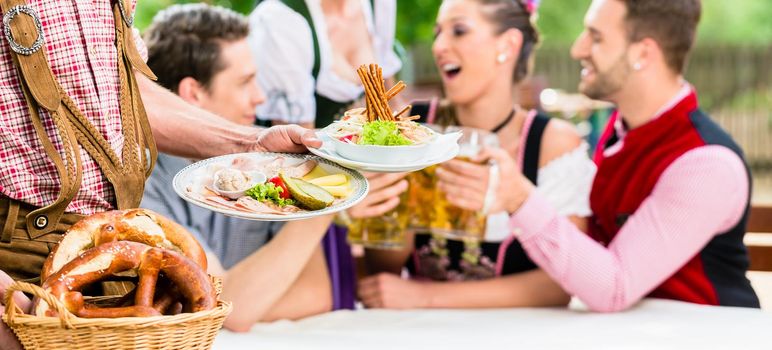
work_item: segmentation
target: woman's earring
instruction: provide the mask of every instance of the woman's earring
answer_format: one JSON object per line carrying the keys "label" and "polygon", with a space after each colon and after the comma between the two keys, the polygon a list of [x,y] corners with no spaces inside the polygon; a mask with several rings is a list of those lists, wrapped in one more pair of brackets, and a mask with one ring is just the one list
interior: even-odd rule
{"label": "woman's earring", "polygon": [[634,62],[633,69],[636,71],[640,71],[642,67],[641,63],[640,62],[636,62],[635,64]]}
{"label": "woman's earring", "polygon": [[497,57],[497,62],[500,63],[504,63],[506,61],[507,57],[508,56],[504,53],[500,53]]}

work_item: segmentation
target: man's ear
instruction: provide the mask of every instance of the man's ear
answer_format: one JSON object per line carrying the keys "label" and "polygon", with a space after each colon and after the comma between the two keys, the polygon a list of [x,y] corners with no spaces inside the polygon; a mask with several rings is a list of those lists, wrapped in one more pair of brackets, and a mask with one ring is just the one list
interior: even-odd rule
{"label": "man's ear", "polygon": [[192,104],[198,106],[203,102],[202,99],[205,93],[203,86],[195,79],[191,77],[185,77],[179,82],[177,92],[180,97],[187,102]]}
{"label": "man's ear", "polygon": [[664,56],[658,43],[654,39],[648,38],[643,38],[643,39],[631,46],[630,47],[628,56],[631,61],[630,64],[635,70],[642,70],[653,65],[661,64],[667,67],[667,63],[664,60]]}

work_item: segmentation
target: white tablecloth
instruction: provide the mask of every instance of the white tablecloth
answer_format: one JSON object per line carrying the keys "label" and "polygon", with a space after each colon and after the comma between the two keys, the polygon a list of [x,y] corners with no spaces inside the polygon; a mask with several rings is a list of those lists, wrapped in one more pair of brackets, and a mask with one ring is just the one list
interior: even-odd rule
{"label": "white tablecloth", "polygon": [[297,322],[285,321],[256,325],[250,332],[240,334],[222,330],[215,341],[214,350],[237,349],[351,349],[362,350],[387,349],[529,349],[772,349],[772,314],[754,309],[703,306],[666,300],[646,300],[626,312],[611,314],[591,313],[575,309],[539,308],[472,310],[412,310],[408,311],[374,310],[340,311],[309,318]]}

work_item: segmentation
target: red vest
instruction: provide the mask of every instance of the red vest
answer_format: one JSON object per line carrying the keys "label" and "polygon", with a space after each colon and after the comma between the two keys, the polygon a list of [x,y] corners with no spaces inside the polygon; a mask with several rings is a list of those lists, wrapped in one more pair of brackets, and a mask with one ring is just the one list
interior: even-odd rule
{"label": "red vest", "polygon": [[[698,110],[696,94],[692,93],[660,117],[630,131],[624,136],[622,149],[608,157],[604,156],[604,150],[618,141],[614,125],[619,116],[617,111],[613,114],[599,143],[595,157],[598,169],[593,185],[590,199],[594,217],[590,224],[590,236],[607,246],[626,221],[649,195],[665,169],[675,160],[690,150],[710,144],[724,145],[734,151],[742,158],[741,150],[732,141],[730,136]],[[736,226],[727,232],[716,235],[711,242],[674,274],[651,292],[648,296],[714,305],[758,306],[758,301],[745,275],[748,265],[747,254],[742,241],[747,215],[747,206],[745,215]]]}

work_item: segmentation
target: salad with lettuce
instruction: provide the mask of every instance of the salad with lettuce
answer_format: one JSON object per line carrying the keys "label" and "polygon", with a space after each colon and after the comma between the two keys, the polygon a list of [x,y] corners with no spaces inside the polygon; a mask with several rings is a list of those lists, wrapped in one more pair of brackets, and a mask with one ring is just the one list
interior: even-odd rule
{"label": "salad with lettuce", "polygon": [[381,120],[367,121],[364,108],[360,108],[347,111],[345,116],[339,121],[334,123],[327,128],[328,134],[332,137],[344,142],[362,145],[396,146],[417,145],[431,142],[435,136],[434,131],[411,120],[398,120],[394,121],[386,120]]}

